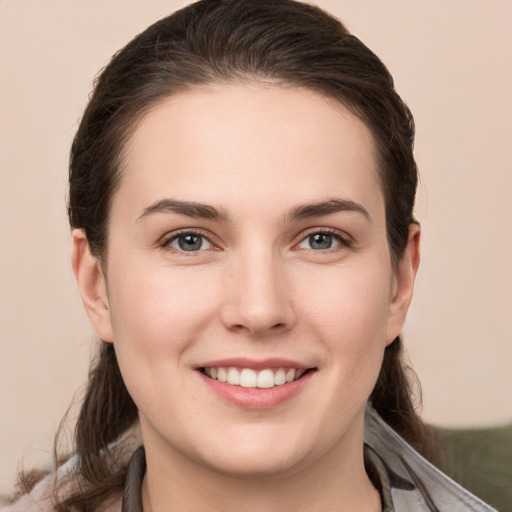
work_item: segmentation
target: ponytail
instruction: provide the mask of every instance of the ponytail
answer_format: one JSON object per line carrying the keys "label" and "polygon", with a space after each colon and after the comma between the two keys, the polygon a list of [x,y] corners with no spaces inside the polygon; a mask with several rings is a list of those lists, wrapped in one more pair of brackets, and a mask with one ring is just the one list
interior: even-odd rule
{"label": "ponytail", "polygon": [[76,487],[70,495],[56,506],[57,512],[66,512],[71,509],[80,511],[101,510],[118,497],[122,491],[126,472],[126,465],[119,462],[129,458],[122,456],[124,450],[130,449],[122,442],[122,438],[138,421],[138,414],[136,406],[128,392],[121,376],[113,344],[102,342],[98,358],[91,368],[87,388],[75,429],[75,450],[77,458],[77,464],[74,470]]}
{"label": "ponytail", "polygon": [[403,344],[399,335],[385,350],[382,366],[375,386],[370,397],[371,402],[373,407],[384,420],[388,424],[410,444],[418,451],[428,459],[436,462],[439,456],[439,451],[433,430],[423,422],[416,411],[415,402],[421,406],[421,389],[415,373],[404,361]]}

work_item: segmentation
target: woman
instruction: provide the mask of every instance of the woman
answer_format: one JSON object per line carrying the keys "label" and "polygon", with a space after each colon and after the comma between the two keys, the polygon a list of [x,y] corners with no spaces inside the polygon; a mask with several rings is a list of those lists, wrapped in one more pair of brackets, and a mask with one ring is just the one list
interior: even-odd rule
{"label": "woman", "polygon": [[44,478],[10,510],[265,510],[491,510],[431,467],[398,434],[422,453],[429,455],[429,434],[414,411],[402,362],[400,333],[410,303],[419,259],[420,228],[412,216],[417,178],[412,149],[414,130],[411,115],[394,90],[391,77],[377,57],[337,21],[316,8],[290,1],[212,1],[204,0],[154,24],[119,52],[100,76],[73,143],[70,166],[69,220],[73,229],[73,267],[87,313],[103,344],[92,372],[76,430],[76,453],[52,476]]}

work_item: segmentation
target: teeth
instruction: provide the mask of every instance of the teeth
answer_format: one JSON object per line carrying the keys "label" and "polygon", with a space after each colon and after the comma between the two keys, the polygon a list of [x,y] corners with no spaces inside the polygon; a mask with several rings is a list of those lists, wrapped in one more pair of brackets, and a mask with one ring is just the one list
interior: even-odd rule
{"label": "teeth", "polygon": [[217,377],[220,382],[227,382],[227,373],[225,368],[218,368],[217,373],[218,373],[218,377]]}
{"label": "teeth", "polygon": [[274,373],[270,369],[266,369],[264,370],[259,372],[257,378],[257,387],[267,389],[265,388],[270,388],[274,387],[275,383]]}
{"label": "teeth", "polygon": [[241,376],[237,369],[235,368],[229,368],[227,372],[227,381],[229,384],[236,385],[240,385]]}
{"label": "teeth", "polygon": [[295,373],[295,375],[294,379],[298,379],[303,376],[306,371],[307,370],[302,369],[301,370],[297,370]]}
{"label": "teeth", "polygon": [[251,369],[243,369],[240,374],[240,384],[242,387],[251,388],[257,387],[257,375],[255,371]]}
{"label": "teeth", "polygon": [[284,370],[284,369],[281,368],[277,370],[274,377],[275,383],[275,385],[281,385],[286,383],[286,374]]}
{"label": "teeth", "polygon": [[257,388],[266,389],[285,384],[298,379],[304,375],[307,370],[290,368],[286,370],[285,368],[271,369],[264,369],[258,372],[250,368],[220,367],[216,368],[212,367],[203,369],[204,374],[218,381],[247,388]]}

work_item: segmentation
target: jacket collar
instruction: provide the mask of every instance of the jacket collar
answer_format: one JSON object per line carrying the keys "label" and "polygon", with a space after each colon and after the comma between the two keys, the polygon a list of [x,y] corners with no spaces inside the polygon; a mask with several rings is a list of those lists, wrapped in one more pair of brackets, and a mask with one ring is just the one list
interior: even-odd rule
{"label": "jacket collar", "polygon": [[396,512],[403,512],[411,510],[418,512],[436,512],[440,511],[461,512],[495,512],[493,508],[487,505],[441,472],[418,453],[390,427],[382,419],[372,407],[368,405],[365,417],[365,442],[381,460],[389,477],[389,490]]}

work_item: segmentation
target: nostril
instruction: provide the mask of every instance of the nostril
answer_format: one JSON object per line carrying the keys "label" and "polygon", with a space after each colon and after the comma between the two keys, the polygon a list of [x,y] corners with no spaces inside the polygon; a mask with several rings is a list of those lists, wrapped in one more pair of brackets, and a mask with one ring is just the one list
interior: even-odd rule
{"label": "nostril", "polygon": [[271,332],[277,334],[289,329],[295,324],[295,315],[290,305],[284,302],[276,303],[256,303],[256,300],[235,300],[234,298],[222,305],[221,318],[224,325],[233,332],[241,333],[246,332],[256,336]]}
{"label": "nostril", "polygon": [[233,331],[247,331],[254,335],[271,332],[278,332],[284,330],[287,328],[285,323],[281,322],[268,326],[268,324],[263,323],[259,324],[255,322],[247,322],[247,324],[238,323],[229,327]]}

